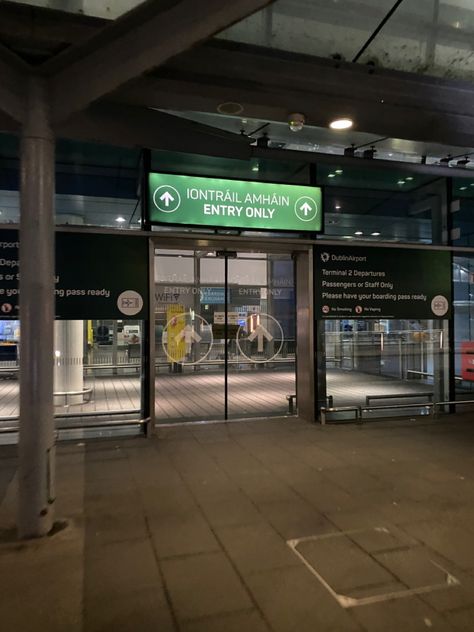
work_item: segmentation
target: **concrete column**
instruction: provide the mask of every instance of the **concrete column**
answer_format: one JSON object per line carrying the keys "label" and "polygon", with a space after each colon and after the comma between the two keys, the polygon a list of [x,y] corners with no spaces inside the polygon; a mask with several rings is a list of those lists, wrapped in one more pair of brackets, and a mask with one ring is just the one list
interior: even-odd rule
{"label": "concrete column", "polygon": [[[55,325],[54,346],[54,392],[63,392],[82,391],[84,382],[83,377],[83,355],[84,333],[84,322],[81,320],[69,320],[65,321],[56,321]],[[57,405],[66,404],[79,404],[83,402],[83,394],[78,395],[62,396],[55,396],[55,402]]]}
{"label": "concrete column", "polygon": [[23,125],[21,138],[20,267],[20,310],[21,330],[20,353],[20,419],[18,531],[21,538],[44,536],[52,529],[54,518],[55,441],[54,430],[53,385],[54,262],[54,139],[51,127],[46,85],[40,77],[30,77],[27,88],[28,98],[26,119]]}

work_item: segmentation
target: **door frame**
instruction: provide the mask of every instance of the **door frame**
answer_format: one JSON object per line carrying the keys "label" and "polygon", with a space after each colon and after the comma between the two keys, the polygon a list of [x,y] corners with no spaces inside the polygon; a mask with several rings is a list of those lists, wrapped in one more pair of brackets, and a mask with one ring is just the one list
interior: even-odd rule
{"label": "door frame", "polygon": [[[314,354],[313,269],[313,244],[309,240],[277,238],[258,238],[254,236],[218,236],[210,234],[179,234],[164,232],[149,238],[149,290],[150,294],[146,341],[148,361],[145,360],[144,411],[149,421],[147,434],[153,434],[156,428],[164,424],[157,424],[155,412],[155,310],[155,282],[154,267],[155,249],[168,250],[205,250],[251,252],[260,252],[288,254],[295,260],[296,336],[295,364],[298,417],[310,421],[315,421]],[[214,419],[208,423],[217,423]]]}

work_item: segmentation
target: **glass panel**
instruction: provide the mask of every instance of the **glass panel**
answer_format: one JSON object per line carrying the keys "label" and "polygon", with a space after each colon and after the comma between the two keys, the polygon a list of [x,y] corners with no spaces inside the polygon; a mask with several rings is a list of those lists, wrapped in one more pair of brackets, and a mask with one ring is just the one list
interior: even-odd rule
{"label": "glass panel", "polygon": [[[141,405],[143,338],[144,322],[137,320],[90,320],[86,321],[57,321],[55,327],[56,381],[55,390],[64,392],[85,390],[83,397],[75,396],[56,396],[57,413],[67,411],[69,406],[74,402],[78,412],[119,412],[139,419]],[[77,367],[81,357],[83,352],[82,372]]]}
{"label": "glass panel", "polygon": [[[111,429],[118,428],[112,424],[119,418],[122,422],[131,421],[130,427],[121,427],[121,432],[135,433],[139,430],[135,422],[141,418],[142,354],[143,321],[99,320],[66,320],[55,322],[54,339],[54,411],[62,427],[69,425],[83,429],[93,422],[96,436],[103,431],[96,428],[99,413],[105,428],[109,423]],[[4,418],[19,416],[19,356],[20,322],[14,320],[0,321],[0,426],[13,425]],[[84,436],[78,430],[74,430],[74,436]],[[73,432],[72,428],[59,436]]]}
{"label": "glass panel", "polygon": [[224,283],[224,260],[215,258],[214,253],[209,253],[210,257],[205,257],[200,259],[200,279],[202,283]]}
{"label": "glass panel", "polygon": [[350,61],[354,57],[393,5],[393,0],[340,0],[329,2],[325,0],[313,0],[306,2],[299,0],[277,0],[272,6],[257,13],[220,33],[218,37],[240,42],[259,45],[287,51],[325,57],[338,55]]}
{"label": "glass panel", "polygon": [[66,12],[76,14],[111,20],[115,19],[143,2],[145,0],[110,0],[103,2],[97,2],[97,0],[11,0],[12,2]]}
{"label": "glass panel", "polygon": [[[295,394],[295,343],[296,317],[293,262],[290,256],[267,255],[266,260],[254,260],[245,262],[241,260],[229,260],[229,269],[233,269],[231,280],[228,320],[229,338],[228,410],[230,418],[254,417],[269,415],[283,415],[288,413],[287,395]],[[252,267],[255,272],[252,280]]]}
{"label": "glass panel", "polygon": [[[448,358],[449,354],[448,321],[422,320],[343,320],[325,321],[326,387],[334,407],[349,406],[400,406],[394,409],[383,409],[364,413],[365,418],[417,414],[429,414],[431,410],[422,405],[434,401],[446,401],[448,397]],[[403,404],[416,404],[415,408],[403,408]]]}
{"label": "glass panel", "polygon": [[472,54],[472,44],[474,33],[474,12],[472,2],[464,0],[427,0],[423,2],[403,2],[359,60],[362,64],[372,61],[381,66],[401,70],[450,78],[472,79],[474,75],[474,60]]}
{"label": "glass panel", "polygon": [[155,260],[159,280],[165,275],[159,269],[164,260],[171,270],[170,260],[175,263],[175,269],[183,259],[190,260],[194,267],[194,282],[157,282],[155,290],[156,394],[156,414],[158,422],[171,422],[222,419],[226,418],[225,383],[227,354],[227,382],[228,386],[227,417],[232,418],[286,414],[289,410],[286,396],[295,393],[295,306],[292,259],[288,256],[268,255],[264,253],[238,253],[237,259],[228,258],[228,290],[225,296],[225,259],[216,257],[215,252],[197,251],[190,257],[156,255]]}
{"label": "glass panel", "polygon": [[455,359],[455,384],[456,398],[461,400],[474,399],[474,268],[474,256],[454,256],[453,261],[454,303],[454,319],[455,341],[454,347]]}
{"label": "glass panel", "polygon": [[192,257],[170,256],[155,256],[155,267],[158,281],[155,288],[155,343],[156,355],[155,410],[157,423],[220,419],[224,419],[224,357],[225,341],[213,333],[214,313],[225,311],[224,263],[221,259],[207,258],[207,252],[189,253]]}
{"label": "glass panel", "polygon": [[[0,320],[0,428],[13,425],[8,421],[8,417],[17,417],[19,413],[19,349],[20,329],[18,320]],[[0,435],[0,441],[4,443],[4,437]]]}
{"label": "glass panel", "polygon": [[441,243],[443,235],[442,219],[446,202],[446,180],[442,178],[430,182],[430,176],[391,170],[329,167],[321,164],[318,170],[318,184],[325,185],[325,236],[347,239],[429,243]]}
{"label": "glass panel", "polygon": [[453,232],[452,230],[453,245],[474,247],[474,179],[464,178],[454,178],[452,187],[453,195],[453,199],[451,207],[452,212]]}
{"label": "glass panel", "polygon": [[176,283],[192,283],[194,280],[194,259],[189,256],[184,257],[180,255],[175,255],[173,256],[155,256],[155,280],[159,282]]}

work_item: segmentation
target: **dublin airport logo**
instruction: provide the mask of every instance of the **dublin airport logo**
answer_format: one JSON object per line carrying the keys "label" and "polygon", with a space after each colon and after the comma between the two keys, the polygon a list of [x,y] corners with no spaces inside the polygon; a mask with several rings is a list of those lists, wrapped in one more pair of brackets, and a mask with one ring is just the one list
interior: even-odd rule
{"label": "dublin airport logo", "polygon": [[329,254],[330,253],[324,252],[320,254],[321,260],[324,263],[328,262],[330,257]]}

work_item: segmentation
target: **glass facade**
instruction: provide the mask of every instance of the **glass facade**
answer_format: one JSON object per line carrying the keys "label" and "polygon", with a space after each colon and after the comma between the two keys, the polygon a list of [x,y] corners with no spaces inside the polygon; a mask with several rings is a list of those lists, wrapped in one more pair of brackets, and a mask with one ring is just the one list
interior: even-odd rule
{"label": "glass facade", "polygon": [[[278,0],[268,8],[262,10],[220,33],[219,38],[286,51],[328,58],[335,58],[420,74],[470,80],[473,76],[474,68],[470,45],[474,23],[474,12],[471,3],[464,0],[427,0],[423,2],[402,3],[393,14],[388,14],[395,4],[390,0],[339,0],[330,3],[325,0]],[[364,46],[387,15],[388,21],[363,51]]]}
{"label": "glass facade", "polygon": [[[200,230],[182,227],[188,239],[203,233],[214,241],[235,237],[235,242],[222,242],[224,247],[237,253],[222,259],[205,241],[198,247],[167,244],[167,230],[157,226],[151,234],[156,247],[154,264],[155,300],[154,328],[145,321],[58,321],[55,354],[55,410],[62,417],[112,420],[117,418],[138,420],[146,414],[147,393],[152,389],[150,371],[144,369],[154,344],[155,368],[155,415],[158,423],[285,415],[297,408],[287,398],[297,395],[297,300],[294,246],[302,242],[303,235],[218,229]],[[471,214],[474,188],[470,177],[442,178],[431,169],[387,168],[365,161],[362,167],[342,159],[314,165],[305,161],[245,160],[152,151],[152,169],[164,172],[322,186],[325,215],[324,232],[316,238],[371,245],[387,242],[425,246],[462,247],[466,252],[453,252],[454,320],[363,320],[315,321],[317,369],[313,376],[319,406],[368,405],[366,396],[409,394],[394,400],[373,399],[372,406],[394,404],[393,411],[366,411],[367,417],[428,412],[427,403],[471,399],[471,375],[474,263]],[[57,223],[87,231],[89,226],[141,231],[141,151],[59,140],[57,147]],[[18,415],[19,322],[0,321],[0,396],[2,425]],[[4,224],[17,224],[19,215],[18,172],[18,144],[12,136],[0,136],[0,218]],[[273,245],[281,239],[289,240],[279,254],[254,242],[270,238]],[[246,249],[247,240],[253,240],[255,246]]]}

